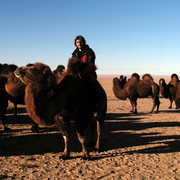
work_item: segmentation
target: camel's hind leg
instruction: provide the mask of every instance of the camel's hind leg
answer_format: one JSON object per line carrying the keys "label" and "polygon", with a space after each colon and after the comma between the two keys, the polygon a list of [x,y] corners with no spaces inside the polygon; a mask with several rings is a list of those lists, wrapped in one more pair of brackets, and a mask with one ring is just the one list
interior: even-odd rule
{"label": "camel's hind leg", "polygon": [[130,101],[131,103],[131,107],[132,107],[130,112],[134,112],[132,113],[137,114],[137,102],[135,101]]}
{"label": "camel's hind leg", "polygon": [[152,113],[155,107],[157,106],[156,114],[157,113],[159,112],[159,106],[160,104],[159,97],[157,96],[153,98],[153,105],[152,109],[150,113]]}

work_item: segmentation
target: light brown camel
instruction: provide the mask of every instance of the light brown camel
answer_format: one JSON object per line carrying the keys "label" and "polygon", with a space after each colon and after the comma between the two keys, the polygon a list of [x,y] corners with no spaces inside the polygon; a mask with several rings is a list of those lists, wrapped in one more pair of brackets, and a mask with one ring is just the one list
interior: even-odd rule
{"label": "light brown camel", "polygon": [[[170,103],[169,107],[170,109],[172,108],[172,104],[174,100],[175,102],[176,92],[179,82],[179,79],[177,75],[178,74],[172,74],[171,76],[171,80],[167,85],[164,79],[162,78],[159,80],[160,92],[163,97],[170,100]],[[178,108],[176,105],[176,109]]]}
{"label": "light brown camel", "polygon": [[156,112],[160,111],[159,110],[159,103],[160,105],[159,96],[159,86],[155,83],[152,81],[152,77],[150,75],[146,74],[146,76],[142,77],[145,79],[140,80],[140,78],[138,74],[136,73],[135,72],[127,82],[123,81],[120,81],[120,79],[116,78],[113,79],[113,90],[114,94],[118,99],[122,100],[126,100],[127,98],[130,100],[132,108],[130,112],[137,113],[137,99],[140,98],[145,98],[149,96],[152,96],[153,100],[153,106],[151,112],[151,114],[156,106],[157,106],[157,108]]}
{"label": "light brown camel", "polygon": [[26,108],[31,118],[38,124],[46,126],[56,125],[62,134],[64,139],[65,145],[63,156],[65,159],[69,157],[69,132],[70,120],[74,120],[75,122],[77,134],[79,140],[82,146],[82,158],[89,159],[89,154],[85,146],[85,138],[83,134],[84,130],[88,127],[88,123],[92,121],[93,115],[92,107],[89,106],[88,97],[85,87],[81,79],[73,75],[73,72],[68,71],[62,78],[59,84],[56,83],[56,79],[54,75],[48,66],[41,63],[36,63],[31,67],[22,67],[18,68],[15,72],[16,76],[22,80],[26,84],[25,93],[25,98]]}
{"label": "light brown camel", "polygon": [[5,124],[6,120],[6,112],[8,105],[8,99],[7,94],[5,89],[5,85],[7,81],[8,80],[4,77],[0,77],[0,121],[2,128],[3,131],[5,131],[9,129],[10,128],[7,128]]}

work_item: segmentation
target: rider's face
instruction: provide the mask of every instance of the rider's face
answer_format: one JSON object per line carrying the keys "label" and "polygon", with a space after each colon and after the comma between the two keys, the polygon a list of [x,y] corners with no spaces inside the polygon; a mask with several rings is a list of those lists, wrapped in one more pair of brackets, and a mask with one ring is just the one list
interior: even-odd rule
{"label": "rider's face", "polygon": [[78,39],[76,41],[76,45],[79,50],[81,50],[84,45],[84,42],[82,40]]}

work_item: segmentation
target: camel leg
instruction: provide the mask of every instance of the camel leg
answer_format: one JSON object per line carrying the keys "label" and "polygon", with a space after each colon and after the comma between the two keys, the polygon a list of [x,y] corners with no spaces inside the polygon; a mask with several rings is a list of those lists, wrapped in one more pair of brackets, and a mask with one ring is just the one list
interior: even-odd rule
{"label": "camel leg", "polygon": [[158,97],[154,97],[153,100],[153,105],[152,109],[150,113],[152,113],[155,107],[157,106],[156,114],[159,110],[159,108],[160,102]]}
{"label": "camel leg", "polygon": [[63,118],[62,116],[58,115],[55,117],[55,122],[56,126],[60,131],[63,136],[64,140],[64,144],[65,144],[64,150],[62,158],[64,159],[68,159],[70,155],[69,146],[69,125],[70,127],[69,122],[69,120]]}
{"label": "camel leg", "polygon": [[133,103],[130,99],[129,97],[129,99],[131,104],[131,108],[130,112],[134,112],[134,107]]}
{"label": "camel leg", "polygon": [[3,114],[1,114],[0,117],[0,121],[2,128],[3,131],[9,131],[11,129],[9,128],[5,125],[6,119],[5,115]]}
{"label": "camel leg", "polygon": [[14,116],[17,117],[17,105],[18,104],[14,103]]}
{"label": "camel leg", "polygon": [[137,102],[135,101],[131,101],[131,104],[132,108],[130,112],[134,112],[132,113],[137,114]]}
{"label": "camel leg", "polygon": [[32,123],[31,131],[34,132],[38,133],[40,128],[39,128],[38,124],[36,124],[33,120]]}
{"label": "camel leg", "polygon": [[82,134],[82,133],[77,132],[77,136],[81,144],[82,148],[82,159],[90,159],[90,156],[85,146],[85,138]]}
{"label": "camel leg", "polygon": [[96,140],[95,150],[99,151],[100,145],[100,139],[102,127],[101,129],[99,122],[97,120],[97,142]]}
{"label": "camel leg", "polygon": [[170,104],[168,108],[171,109],[172,109],[172,102],[174,101],[170,100]]}

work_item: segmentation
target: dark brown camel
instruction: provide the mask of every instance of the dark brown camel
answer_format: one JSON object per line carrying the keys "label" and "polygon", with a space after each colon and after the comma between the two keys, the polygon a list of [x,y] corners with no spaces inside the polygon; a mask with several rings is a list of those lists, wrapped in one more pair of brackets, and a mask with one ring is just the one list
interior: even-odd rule
{"label": "dark brown camel", "polygon": [[[126,100],[127,98],[130,100],[132,108],[130,112],[137,113],[137,99],[140,98],[145,98],[149,96],[152,96],[153,100],[153,106],[151,112],[151,114],[156,106],[157,106],[157,113],[159,110],[159,103],[160,105],[159,96],[159,86],[155,83],[152,81],[152,77],[150,75],[146,74],[146,76],[142,77],[145,79],[140,80],[140,78],[138,74],[136,73],[135,72],[127,82],[123,81],[121,81],[117,78],[114,78],[113,81],[113,90],[114,94],[118,99],[122,100]],[[123,79],[122,77],[121,79]]]}
{"label": "dark brown camel", "polygon": [[69,138],[69,130],[70,120],[74,120],[75,122],[77,134],[78,138],[81,143],[82,147],[82,157],[88,159],[89,155],[86,149],[85,144],[85,138],[83,134],[84,131],[88,125],[88,123],[92,121],[93,116],[92,107],[89,106],[88,97],[85,87],[81,79],[73,75],[73,72],[68,72],[62,77],[61,82],[57,85],[55,76],[52,72],[48,66],[41,63],[36,63],[31,67],[22,67],[18,68],[15,72],[16,76],[22,80],[26,84],[25,93],[25,98],[26,108],[31,118],[38,124],[46,126],[56,125],[62,134],[64,139],[65,145],[63,156],[63,158],[68,158],[69,154],[69,144],[68,146]]}
{"label": "dark brown camel", "polygon": [[[164,79],[162,78],[159,80],[160,92],[163,97],[170,100],[170,103],[169,107],[170,109],[172,108],[172,104],[174,100],[175,102],[176,92],[179,82],[179,79],[177,75],[178,74],[172,74],[171,76],[171,80],[167,85]],[[176,105],[176,109],[178,108]]]}
{"label": "dark brown camel", "polygon": [[[89,85],[89,78],[84,79],[81,75],[80,71],[84,65],[84,63],[83,63],[76,58],[75,59],[74,57],[69,59],[69,62],[67,66],[67,70],[63,65],[59,65],[53,72],[54,73],[57,80],[57,83],[61,82],[62,79],[65,74],[70,74],[82,80],[85,86],[88,93],[88,95],[92,103],[92,98],[93,100],[93,104],[90,103],[92,107],[93,106],[92,110],[96,115],[94,116],[93,121],[90,122],[91,126],[91,135],[90,142],[87,144],[94,146],[94,134],[95,124],[96,122],[97,130],[97,138],[95,146],[95,150],[99,151],[100,149],[100,137],[102,132],[103,126],[104,121],[107,109],[107,98],[106,93],[101,85],[98,81],[99,80],[95,79]],[[88,83],[83,81],[85,81],[88,80]],[[89,71],[90,74],[93,72]],[[90,95],[89,92],[89,90],[90,91]],[[90,90],[89,89],[90,86]]]}
{"label": "dark brown camel", "polygon": [[15,116],[17,116],[17,104],[24,104],[24,92],[25,86],[14,74],[14,72],[17,68],[17,66],[13,64],[1,64],[0,67],[0,76],[8,78],[7,79],[7,83],[5,84],[5,88],[8,95],[8,99],[14,104],[15,112]]}
{"label": "dark brown camel", "polygon": [[3,131],[5,131],[9,129],[10,128],[7,128],[5,124],[6,120],[6,112],[8,105],[8,99],[7,94],[5,89],[5,85],[7,81],[8,80],[4,77],[0,77],[0,121],[2,128]]}

